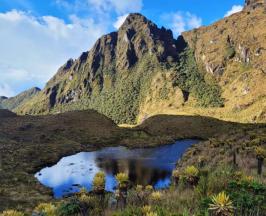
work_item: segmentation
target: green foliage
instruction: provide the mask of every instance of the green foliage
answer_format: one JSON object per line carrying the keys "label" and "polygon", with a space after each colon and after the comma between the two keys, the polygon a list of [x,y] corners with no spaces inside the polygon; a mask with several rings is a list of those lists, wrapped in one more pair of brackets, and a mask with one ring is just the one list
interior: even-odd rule
{"label": "green foliage", "polygon": [[119,187],[121,188],[125,188],[129,185],[128,184],[129,179],[127,174],[125,173],[119,173],[115,176],[116,178],[116,179],[118,182]]}
{"label": "green foliage", "polygon": [[93,190],[97,192],[104,191],[105,187],[105,174],[102,172],[98,172],[95,176],[93,180]]}
{"label": "green foliage", "polygon": [[234,47],[230,46],[229,45],[226,49],[225,54],[225,58],[227,59],[231,59],[235,56],[236,52]]}
{"label": "green foliage", "polygon": [[[140,104],[145,98],[150,87],[152,76],[155,72],[162,70],[161,66],[153,56],[148,55],[143,57],[139,63],[132,68],[126,71],[119,71],[113,67],[110,68],[103,71],[104,81],[103,83],[100,78],[94,84],[90,96],[86,95],[74,103],[63,104],[54,108],[53,112],[74,110],[93,109],[109,117],[119,124],[124,123],[132,124],[136,123],[136,118],[139,113]],[[166,93],[162,93],[164,98]]]}
{"label": "green foliage", "polygon": [[194,166],[190,166],[186,167],[186,168],[184,172],[184,175],[187,176],[198,176],[199,172],[199,170]]}
{"label": "green foliage", "polygon": [[57,212],[58,216],[72,216],[78,214],[79,214],[80,210],[79,207],[78,202],[75,201],[75,200],[71,200],[67,202],[62,202],[59,206],[57,210]]}
{"label": "green foliage", "polygon": [[230,196],[232,199],[238,213],[242,215],[259,215],[266,211],[266,186],[262,184],[255,181],[231,181],[228,186],[227,191],[227,192]]}
{"label": "green foliage", "polygon": [[43,203],[39,204],[35,209],[34,212],[35,212],[42,215],[47,216],[57,216],[57,209],[55,205],[51,203]]}
{"label": "green foliage", "polygon": [[220,192],[219,194],[212,196],[211,200],[212,200],[211,204],[209,206],[209,210],[213,212],[215,216],[229,216],[233,215],[233,210],[234,208],[229,196],[224,192]]}
{"label": "green foliage", "polygon": [[4,212],[0,214],[0,216],[24,216],[25,214],[21,212],[14,210],[8,210],[4,211]]}
{"label": "green foliage", "polygon": [[173,82],[174,86],[177,86],[183,90],[189,92],[198,99],[198,104],[203,107],[219,107],[223,106],[223,100],[221,97],[221,90],[218,85],[212,84],[208,84],[204,79],[203,74],[201,74],[196,63],[192,49],[187,48],[184,52],[180,54],[179,63],[175,67],[175,71],[174,78]]}
{"label": "green foliage", "polygon": [[123,211],[116,212],[112,215],[115,216],[133,216],[131,215],[138,216],[143,216],[142,211],[143,210],[139,207],[131,206],[126,207]]}
{"label": "green foliage", "polygon": [[259,146],[255,148],[255,151],[257,158],[261,158],[262,159],[266,158],[266,149],[263,147]]}

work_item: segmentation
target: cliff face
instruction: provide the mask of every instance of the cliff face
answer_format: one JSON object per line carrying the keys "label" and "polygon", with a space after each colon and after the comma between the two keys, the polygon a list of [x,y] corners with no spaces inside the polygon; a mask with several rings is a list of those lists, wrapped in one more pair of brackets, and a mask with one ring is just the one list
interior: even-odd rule
{"label": "cliff face", "polygon": [[183,33],[178,39],[174,39],[171,31],[164,28],[159,28],[149,20],[140,14],[131,14],[117,32],[111,33],[100,38],[90,51],[85,52],[76,60],[71,59],[66,62],[38,95],[15,109],[19,114],[39,114],[63,112],[69,110],[94,109],[110,117],[118,123],[133,123],[140,122],[149,116],[162,113],[173,114],[197,114],[211,116],[227,120],[248,122],[252,121],[261,122],[266,121],[266,86],[264,86],[266,69],[266,18],[263,1],[246,1],[245,9],[241,12],[233,15],[211,25]]}

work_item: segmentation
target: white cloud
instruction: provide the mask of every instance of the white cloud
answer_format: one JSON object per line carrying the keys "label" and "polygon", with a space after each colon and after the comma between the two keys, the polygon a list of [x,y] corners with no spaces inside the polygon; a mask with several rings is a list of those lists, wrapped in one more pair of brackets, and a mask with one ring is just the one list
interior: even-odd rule
{"label": "white cloud", "polygon": [[125,15],[117,17],[117,19],[115,23],[112,25],[117,29],[121,28],[119,27],[122,26],[122,25],[128,16],[130,14],[125,14]]}
{"label": "white cloud", "polygon": [[68,0],[56,0],[56,4],[69,10],[80,11],[90,11],[94,13],[98,13],[103,14],[110,13],[113,11],[120,15],[122,14],[141,11],[141,10],[143,6],[143,1],[141,0],[78,0],[74,1]]}
{"label": "white cloud", "polygon": [[173,32],[175,36],[176,37],[185,31],[200,27],[202,24],[202,19],[199,17],[189,12],[177,12],[175,13],[170,13],[162,15],[162,19],[168,28],[172,29]]}
{"label": "white cloud", "polygon": [[0,96],[4,96],[9,97],[14,95],[14,92],[8,84],[4,83],[0,83]]}
{"label": "white cloud", "polygon": [[232,6],[232,7],[225,15],[225,17],[227,17],[235,13],[239,12],[243,10],[243,6],[241,5],[236,5]]}
{"label": "white cloud", "polygon": [[80,19],[74,15],[70,16],[70,23],[66,23],[64,20],[51,16],[35,17],[28,13],[15,10],[4,13],[0,13],[0,45],[1,49],[0,56],[0,93],[5,94],[9,96],[31,86],[26,86],[25,83],[35,85],[42,87],[45,83],[68,58],[76,58],[84,51],[89,49],[93,44],[106,30],[106,26],[95,22],[92,18]]}

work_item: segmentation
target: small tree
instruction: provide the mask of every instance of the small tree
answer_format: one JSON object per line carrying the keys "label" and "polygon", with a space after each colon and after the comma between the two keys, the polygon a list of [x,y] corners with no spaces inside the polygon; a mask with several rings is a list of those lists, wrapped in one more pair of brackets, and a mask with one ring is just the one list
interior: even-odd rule
{"label": "small tree", "polygon": [[187,166],[182,175],[182,177],[185,181],[188,184],[192,186],[196,186],[198,184],[199,180],[199,170],[194,166]]}
{"label": "small tree", "polygon": [[180,172],[180,171],[176,169],[176,171],[175,169],[172,173],[172,177],[174,185],[176,185],[177,186],[179,182],[181,173]]}
{"label": "small tree", "polygon": [[121,206],[123,209],[126,205],[127,196],[127,192],[129,184],[129,179],[127,174],[125,173],[119,173],[116,175],[116,179],[118,182],[118,189],[116,193],[116,196],[118,200],[117,204]]}
{"label": "small tree", "polygon": [[105,189],[105,174],[102,172],[98,172],[95,176],[93,180],[93,191],[97,194],[103,194]]}
{"label": "small tree", "polygon": [[261,147],[256,147],[255,150],[256,155],[258,162],[258,168],[257,172],[259,176],[260,175],[262,174],[262,168],[264,160],[266,156],[266,152],[265,148]]}

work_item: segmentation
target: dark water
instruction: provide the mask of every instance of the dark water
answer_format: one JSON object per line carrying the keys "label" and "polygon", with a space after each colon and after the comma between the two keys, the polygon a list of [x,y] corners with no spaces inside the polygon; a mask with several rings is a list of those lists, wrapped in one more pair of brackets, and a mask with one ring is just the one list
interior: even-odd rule
{"label": "dark water", "polygon": [[36,173],[35,177],[44,185],[53,189],[54,195],[57,198],[79,191],[80,187],[85,187],[89,190],[91,190],[93,177],[97,172],[102,171],[106,173],[106,185],[105,187],[107,191],[113,191],[117,183],[114,176],[120,172],[127,172],[131,181],[135,185],[139,184],[144,185],[152,184],[156,189],[160,189],[168,187],[170,183],[171,174],[176,162],[182,155],[188,147],[198,142],[197,140],[182,140],[176,142],[173,144],[153,148],[137,149],[130,150],[124,147],[115,147],[105,148],[101,150],[92,152],[83,152],[70,156],[62,158],[56,165],[42,169],[40,172]]}

